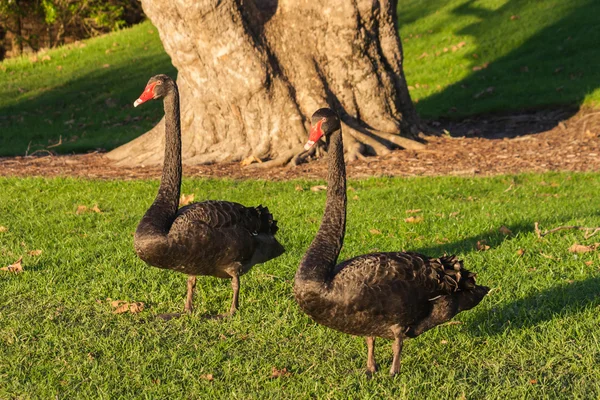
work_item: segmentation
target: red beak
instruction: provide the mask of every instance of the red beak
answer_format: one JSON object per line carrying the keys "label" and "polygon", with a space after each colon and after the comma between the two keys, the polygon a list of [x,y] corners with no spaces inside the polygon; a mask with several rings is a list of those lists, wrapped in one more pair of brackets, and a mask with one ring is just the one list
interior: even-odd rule
{"label": "red beak", "polygon": [[304,147],[305,150],[309,150],[323,135],[323,132],[321,127],[325,119],[322,119],[313,126],[311,128],[309,136],[309,140],[307,142]]}
{"label": "red beak", "polygon": [[136,107],[141,104],[145,102],[154,98],[154,89],[157,84],[157,82],[151,82],[153,83],[148,84],[145,89],[144,91],[134,103],[134,107]]}

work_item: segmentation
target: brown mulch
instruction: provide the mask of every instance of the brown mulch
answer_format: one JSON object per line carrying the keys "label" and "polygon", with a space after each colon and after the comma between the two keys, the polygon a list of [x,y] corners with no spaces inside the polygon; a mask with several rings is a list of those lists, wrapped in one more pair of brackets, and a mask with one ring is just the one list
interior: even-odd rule
{"label": "brown mulch", "polygon": [[[384,176],[453,175],[464,176],[505,174],[527,172],[562,171],[600,171],[600,111],[582,110],[577,112],[566,110],[553,110],[519,115],[482,117],[455,122],[449,121],[429,121],[430,126],[443,133],[438,136],[426,136],[427,149],[416,151],[398,150],[384,156],[372,157],[348,165],[348,176],[356,178],[371,176]],[[132,179],[160,177],[161,167],[145,167],[127,168],[116,166],[101,154],[58,156],[54,155],[0,158],[0,176],[70,176],[100,179]],[[322,159],[292,168],[285,167],[266,169],[243,167],[238,163],[227,163],[211,165],[184,166],[184,174],[188,177],[227,177],[237,179],[256,179],[281,180],[297,178],[325,178],[326,161]]]}

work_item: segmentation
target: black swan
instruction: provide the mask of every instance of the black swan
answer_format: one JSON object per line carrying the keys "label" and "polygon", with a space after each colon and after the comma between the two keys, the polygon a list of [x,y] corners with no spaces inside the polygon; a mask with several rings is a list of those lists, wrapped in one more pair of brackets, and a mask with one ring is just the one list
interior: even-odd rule
{"label": "black swan", "polygon": [[256,264],[265,262],[282,254],[285,248],[273,237],[279,228],[266,207],[246,207],[238,203],[222,201],[206,201],[192,204],[178,209],[182,174],[179,96],[176,83],[167,75],[156,75],[150,79],[143,93],[134,103],[135,107],[149,100],[164,98],[165,122],[165,154],[161,182],[156,198],[141,220],[135,233],[134,243],[136,253],[143,261],[158,268],[169,269],[188,274],[186,312],[191,313],[197,274],[232,279],[233,301],[228,315],[232,315],[238,308],[239,277]]}
{"label": "black swan", "polygon": [[398,373],[400,368],[400,355],[404,338],[414,337],[450,319],[459,312],[470,309],[477,305],[489,291],[487,287],[475,285],[475,274],[464,269],[462,261],[453,256],[434,258],[411,252],[385,252],[362,255],[335,265],[343,244],[346,218],[346,177],[340,119],[332,109],[324,108],[313,113],[311,131],[305,150],[309,148],[324,135],[328,146],[328,184],[326,206],[321,225],[315,238],[303,257],[295,276],[295,298],[302,310],[318,323],[345,333],[366,337],[368,354],[367,367],[369,374],[377,370],[374,354],[374,337],[393,339],[393,360],[390,372],[392,376]]}

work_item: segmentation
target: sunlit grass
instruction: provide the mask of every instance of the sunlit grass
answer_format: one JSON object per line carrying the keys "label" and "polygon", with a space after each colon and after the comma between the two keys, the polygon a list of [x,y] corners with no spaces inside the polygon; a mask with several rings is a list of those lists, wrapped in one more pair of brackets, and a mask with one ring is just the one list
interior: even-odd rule
{"label": "sunlit grass", "polygon": [[600,105],[600,71],[596,66],[600,64],[600,3],[592,0],[561,1],[493,0],[462,0],[442,1],[400,0],[398,8],[399,22],[405,57],[404,70],[419,112],[425,117],[436,118],[440,116],[456,117],[489,112],[503,112],[561,106]]}
{"label": "sunlit grass", "polygon": [[[386,376],[391,360],[390,342],[378,340],[377,355],[382,371],[369,381],[364,373],[366,354],[364,341],[317,325],[300,312],[292,297],[292,280],[299,261],[318,228],[326,193],[307,190],[318,182],[295,181],[272,183],[260,181],[184,180],[183,193],[195,193],[197,200],[225,198],[245,204],[267,204],[280,223],[279,238],[288,251],[280,258],[257,267],[242,277],[241,310],[234,318],[218,321],[202,319],[202,314],[226,311],[232,294],[228,281],[204,277],[199,279],[195,315],[165,322],[154,318],[157,313],[181,311],[185,299],[185,275],[146,266],[133,254],[132,232],[157,191],[157,181],[92,181],[69,179],[0,179],[0,225],[9,229],[0,233],[0,267],[24,256],[23,274],[0,273],[0,398],[341,398],[404,398],[419,399],[468,398],[596,398],[600,396],[599,293],[600,276],[598,252],[574,254],[567,250],[573,243],[594,244],[596,237],[585,240],[581,231],[561,231],[539,240],[532,227],[537,220],[543,230],[562,225],[600,226],[599,205],[600,175],[555,173],[485,178],[384,178],[350,181],[348,227],[342,259],[375,250],[412,250],[434,255],[457,253],[478,275],[478,281],[495,289],[477,308],[459,315],[460,325],[443,326],[405,343],[401,373],[395,380]],[[141,314],[113,314],[108,299],[145,302],[146,308]],[[423,222],[405,223],[406,210],[419,209]],[[97,205],[102,212],[76,213],[78,205]],[[291,371],[289,377],[272,378],[272,367]],[[486,251],[476,251],[478,240],[492,247]],[[507,236],[497,230],[503,225],[513,233]],[[30,250],[43,250],[40,256],[27,255]],[[201,377],[212,373],[213,382]]]}

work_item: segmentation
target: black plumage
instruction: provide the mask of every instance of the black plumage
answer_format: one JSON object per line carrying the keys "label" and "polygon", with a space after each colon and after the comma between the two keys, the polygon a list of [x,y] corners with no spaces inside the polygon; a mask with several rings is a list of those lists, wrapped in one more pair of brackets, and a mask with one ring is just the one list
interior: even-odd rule
{"label": "black plumage", "polygon": [[309,145],[324,134],[328,144],[328,185],[326,208],[319,231],[300,264],[295,279],[295,297],[301,309],[318,323],[348,334],[367,336],[368,358],[367,367],[372,374],[376,369],[374,354],[374,337],[393,339],[394,358],[390,372],[393,376],[399,372],[402,341],[408,337],[416,337],[427,330],[447,321],[460,312],[476,306],[490,289],[475,284],[475,275],[464,268],[462,262],[452,255],[435,258],[411,252],[385,252],[362,255],[336,264],[338,256],[343,244],[346,216],[346,184],[341,127],[337,116],[331,109],[320,109],[312,117],[311,139]]}
{"label": "black plumage", "polygon": [[139,257],[152,266],[182,272],[189,275],[187,301],[184,309],[190,313],[197,275],[206,275],[232,279],[233,299],[229,315],[238,309],[239,277],[254,265],[265,262],[282,254],[284,249],[274,236],[278,229],[277,224],[266,207],[246,207],[238,203],[212,200],[191,204],[179,209],[179,201],[182,171],[181,158],[181,135],[179,109],[179,97],[176,84],[167,75],[158,75],[150,79],[145,91],[135,103],[136,106],[150,99],[164,98],[165,114],[165,155],[162,178],[157,197],[140,222],[135,233],[134,246]]}

